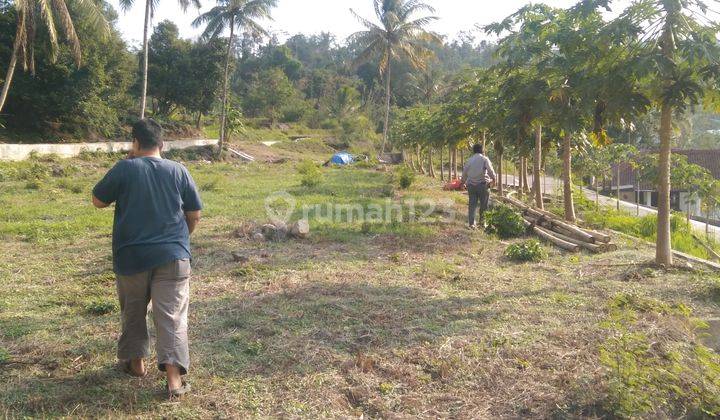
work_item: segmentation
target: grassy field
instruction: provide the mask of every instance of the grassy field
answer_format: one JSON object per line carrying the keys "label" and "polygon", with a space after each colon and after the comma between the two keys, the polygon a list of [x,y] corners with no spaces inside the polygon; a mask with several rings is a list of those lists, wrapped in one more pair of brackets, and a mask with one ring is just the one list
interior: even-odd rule
{"label": "grassy field", "polygon": [[[720,359],[717,355],[720,311],[720,276],[693,269],[658,270],[647,264],[654,254],[645,245],[618,238],[619,251],[602,255],[566,254],[548,247],[549,258],[539,263],[515,264],[502,257],[509,242],[463,228],[465,194],[441,192],[438,182],[419,177],[409,190],[400,190],[391,172],[369,168],[323,169],[321,184],[304,188],[294,162],[248,164],[188,162],[206,205],[203,221],[193,239],[194,259],[190,322],[193,394],[179,402],[166,402],[161,392],[161,377],[155,370],[146,379],[129,379],[115,369],[115,348],[119,325],[110,253],[112,209],[96,210],[88,204],[91,187],[118,156],[87,155],[73,160],[37,159],[0,166],[0,417],[78,417],[426,417],[488,418],[503,417],[706,417],[720,413]],[[295,199],[294,219],[302,216],[301,206],[359,204],[362,209],[400,205],[403,220],[386,223],[311,217],[312,234],[309,240],[259,243],[236,237],[233,232],[246,220],[266,221],[266,197],[283,190]],[[232,251],[244,253],[250,261],[235,263]]]}

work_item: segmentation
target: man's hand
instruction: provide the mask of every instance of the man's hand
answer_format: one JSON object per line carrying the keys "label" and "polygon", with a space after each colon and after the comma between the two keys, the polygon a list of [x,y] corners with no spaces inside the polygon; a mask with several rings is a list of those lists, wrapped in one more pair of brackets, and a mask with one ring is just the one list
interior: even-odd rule
{"label": "man's hand", "polygon": [[185,217],[189,232],[191,234],[193,233],[201,217],[201,211],[186,211],[185,213]]}
{"label": "man's hand", "polygon": [[96,197],[93,194],[92,198],[92,202],[95,207],[100,209],[108,207],[110,204],[111,203],[106,203],[100,200]]}

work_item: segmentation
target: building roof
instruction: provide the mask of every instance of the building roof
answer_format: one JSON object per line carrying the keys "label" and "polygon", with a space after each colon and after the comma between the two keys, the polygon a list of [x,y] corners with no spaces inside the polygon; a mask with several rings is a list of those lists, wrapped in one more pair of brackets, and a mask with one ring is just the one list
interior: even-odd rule
{"label": "building roof", "polygon": [[[714,178],[720,179],[720,149],[708,149],[704,150],[698,149],[689,149],[687,150],[673,150],[672,153],[686,156],[689,163],[698,165],[708,170]],[[618,165],[613,165],[612,174],[612,186],[616,185],[616,177],[618,166],[620,170],[620,187],[633,188],[636,184],[635,172],[628,162],[622,162]],[[640,179],[640,190],[655,190],[655,180],[651,179]]]}

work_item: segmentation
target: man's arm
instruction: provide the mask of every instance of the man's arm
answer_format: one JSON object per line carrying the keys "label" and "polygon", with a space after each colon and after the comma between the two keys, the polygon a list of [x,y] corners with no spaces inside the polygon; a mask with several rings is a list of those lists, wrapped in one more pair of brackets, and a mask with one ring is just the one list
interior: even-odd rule
{"label": "man's arm", "polygon": [[486,165],[487,163],[486,170],[487,174],[489,175],[492,180],[493,183],[497,182],[497,176],[492,164],[492,163],[489,158],[486,157]]}
{"label": "man's arm", "polygon": [[192,234],[194,231],[201,217],[201,211],[199,210],[197,211],[188,211],[184,212],[185,216],[185,218],[188,228],[190,234]]}
{"label": "man's arm", "polygon": [[461,181],[463,185],[466,184],[467,180],[468,173],[469,167],[469,161],[464,165],[461,177],[462,177]]}
{"label": "man's arm", "polygon": [[110,204],[111,203],[106,203],[97,198],[95,195],[92,195],[92,203],[95,207],[99,209],[108,207]]}

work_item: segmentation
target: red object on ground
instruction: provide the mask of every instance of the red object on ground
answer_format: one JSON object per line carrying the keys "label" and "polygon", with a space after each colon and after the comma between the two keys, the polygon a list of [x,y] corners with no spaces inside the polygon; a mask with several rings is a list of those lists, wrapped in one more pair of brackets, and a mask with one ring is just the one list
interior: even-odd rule
{"label": "red object on ground", "polygon": [[444,185],[443,190],[452,191],[460,191],[464,189],[464,187],[460,179],[455,179],[450,182]]}

